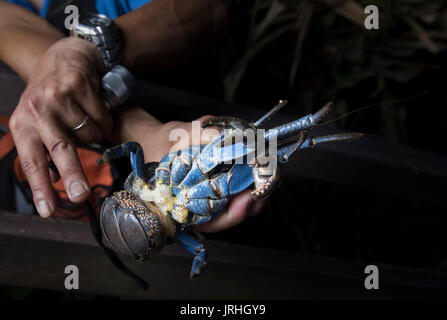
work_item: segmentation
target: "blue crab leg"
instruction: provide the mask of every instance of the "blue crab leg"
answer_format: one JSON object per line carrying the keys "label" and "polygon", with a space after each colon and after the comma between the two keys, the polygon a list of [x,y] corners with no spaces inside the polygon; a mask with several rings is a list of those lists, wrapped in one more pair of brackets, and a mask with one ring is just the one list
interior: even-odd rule
{"label": "blue crab leg", "polygon": [[333,103],[329,103],[315,113],[307,115],[301,118],[283,125],[274,128],[266,131],[265,135],[265,139],[269,140],[276,136],[279,145],[282,141],[296,135],[302,130],[308,129],[322,121],[330,111]]}
{"label": "blue crab leg", "polygon": [[254,126],[258,127],[263,123],[267,121],[274,115],[280,111],[288,102],[286,101],[280,100],[278,104],[274,107],[267,113],[259,119],[251,124],[255,125]]}
{"label": "blue crab leg", "polygon": [[203,147],[203,145],[196,145],[183,150],[179,152],[177,152],[176,157],[172,160],[171,167],[171,177],[173,186],[178,186],[183,180],[186,176],[190,170],[192,165],[193,160]]}
{"label": "blue crab leg", "polygon": [[361,133],[343,133],[341,134],[337,134],[322,136],[314,137],[310,137],[306,139],[301,143],[294,143],[286,145],[278,149],[277,153],[278,157],[278,161],[282,164],[287,163],[290,157],[295,151],[314,147],[315,145],[324,143],[341,141],[355,139],[362,137],[364,135]]}
{"label": "blue crab leg", "polygon": [[194,278],[200,276],[204,267],[206,266],[207,262],[207,253],[205,248],[203,244],[199,240],[188,234],[184,233],[177,233],[176,236],[177,239],[183,246],[187,251],[195,255],[192,266],[190,274],[190,278]]}
{"label": "blue crab leg", "polygon": [[245,164],[238,165],[233,166],[231,170],[216,177],[204,180],[189,188],[185,189],[177,195],[176,203],[172,212],[172,217],[177,221],[181,221],[180,217],[186,209],[193,214],[191,220],[186,222],[189,224],[202,224],[208,222],[216,215],[221,213],[227,206],[232,196],[237,194],[248,188],[253,182],[252,168]]}
{"label": "blue crab leg", "polygon": [[134,142],[128,142],[112,148],[106,150],[102,156],[98,159],[97,164],[101,164],[103,162],[108,163],[112,160],[128,156],[130,156],[131,165],[133,173],[138,177],[144,180],[145,176],[144,163],[144,158],[143,151],[141,147],[138,143]]}
{"label": "blue crab leg", "polygon": [[[194,185],[193,190],[189,189],[177,194],[175,205],[171,213],[173,219],[181,223],[185,223],[189,225],[203,224],[209,222],[216,214],[221,213],[228,203],[229,201],[228,194],[218,198],[214,195],[208,184],[204,185],[198,184],[199,190]],[[187,217],[182,216],[185,211],[189,212]],[[188,191],[197,191],[192,193]],[[221,192],[224,194],[225,190]],[[208,183],[208,180],[204,181]],[[188,197],[192,196],[192,198]]]}
{"label": "blue crab leg", "polygon": [[183,150],[179,151],[172,152],[163,157],[160,162],[159,165],[155,171],[155,179],[163,184],[170,185],[172,182],[172,186],[178,186],[179,183],[183,181],[183,180],[190,170],[194,158],[200,151],[203,147],[203,145],[198,146],[193,146]]}
{"label": "blue crab leg", "polygon": [[171,152],[164,156],[161,160],[155,171],[154,177],[156,181],[158,181],[163,184],[168,185],[171,183],[171,164],[174,158],[177,154],[177,152]]}

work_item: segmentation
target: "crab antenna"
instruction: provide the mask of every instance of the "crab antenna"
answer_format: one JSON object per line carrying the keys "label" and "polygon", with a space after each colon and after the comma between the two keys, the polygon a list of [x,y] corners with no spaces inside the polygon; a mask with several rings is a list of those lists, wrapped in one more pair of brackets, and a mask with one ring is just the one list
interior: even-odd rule
{"label": "crab antenna", "polygon": [[267,113],[258,120],[257,121],[252,123],[253,125],[257,127],[263,123],[264,122],[270,120],[272,116],[273,116],[281,110],[288,102],[287,100],[280,100],[278,104],[274,107]]}

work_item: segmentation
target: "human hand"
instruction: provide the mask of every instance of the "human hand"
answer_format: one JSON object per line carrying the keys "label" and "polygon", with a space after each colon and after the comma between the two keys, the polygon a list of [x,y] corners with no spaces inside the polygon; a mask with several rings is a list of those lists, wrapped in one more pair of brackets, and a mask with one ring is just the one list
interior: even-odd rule
{"label": "human hand", "polygon": [[[40,215],[45,218],[51,216],[55,208],[55,197],[51,184],[56,178],[54,173],[49,170],[48,162],[49,158],[54,162],[59,172],[70,200],[78,203],[86,200],[90,192],[88,182],[83,171],[77,154],[72,142],[72,134],[85,143],[97,142],[103,135],[109,135],[112,128],[112,118],[108,111],[103,104],[98,94],[100,89],[103,64],[100,54],[94,45],[81,39],[70,37],[58,41],[48,49],[34,69],[29,79],[28,84],[20,99],[19,103],[10,119],[10,125],[11,131],[23,169],[33,193],[33,200]],[[81,124],[87,115],[89,117],[86,125],[74,132],[69,130]]]}

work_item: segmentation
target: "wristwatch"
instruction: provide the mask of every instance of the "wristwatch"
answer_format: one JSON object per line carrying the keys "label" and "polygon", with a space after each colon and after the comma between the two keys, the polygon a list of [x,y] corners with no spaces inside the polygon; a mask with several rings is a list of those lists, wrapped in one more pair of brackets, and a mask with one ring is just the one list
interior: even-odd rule
{"label": "wristwatch", "polygon": [[79,18],[79,23],[72,28],[70,32],[72,36],[78,37],[86,40],[96,45],[102,56],[106,72],[109,71],[119,64],[121,59],[121,37],[119,29],[112,19],[103,14],[89,13],[91,14],[84,15]]}
{"label": "wristwatch", "polygon": [[104,75],[102,79],[102,93],[101,93],[103,102],[107,109],[112,110],[125,103],[131,96],[136,90],[136,83],[135,79],[131,73],[124,67],[120,65],[118,65]]}

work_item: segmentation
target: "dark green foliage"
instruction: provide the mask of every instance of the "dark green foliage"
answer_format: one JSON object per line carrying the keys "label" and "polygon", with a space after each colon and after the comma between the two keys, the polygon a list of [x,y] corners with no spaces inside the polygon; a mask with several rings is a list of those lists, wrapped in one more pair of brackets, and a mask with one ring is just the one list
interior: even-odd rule
{"label": "dark green foliage", "polygon": [[[287,98],[291,103],[287,110],[294,115],[315,110],[329,100],[334,100],[336,104],[336,116],[371,103],[389,102],[380,107],[340,120],[340,126],[352,126],[357,130],[365,131],[364,122],[368,122],[366,132],[383,136],[393,142],[412,143],[412,128],[407,127],[420,120],[423,105],[425,112],[446,114],[439,102],[428,105],[424,101],[446,99],[443,90],[438,84],[443,78],[442,64],[446,58],[447,38],[447,6],[444,1],[401,0],[391,1],[309,1],[305,0],[287,1],[246,1],[233,16],[232,43],[232,59],[224,80],[224,96],[227,100],[241,102],[267,109],[279,98]],[[367,4],[376,4],[380,10],[380,30],[366,30],[363,25],[363,6]],[[425,96],[400,102],[394,100],[427,91]],[[445,128],[445,124],[430,122],[431,127]],[[434,143],[428,149],[440,150]],[[413,143],[422,148],[428,147]]]}

